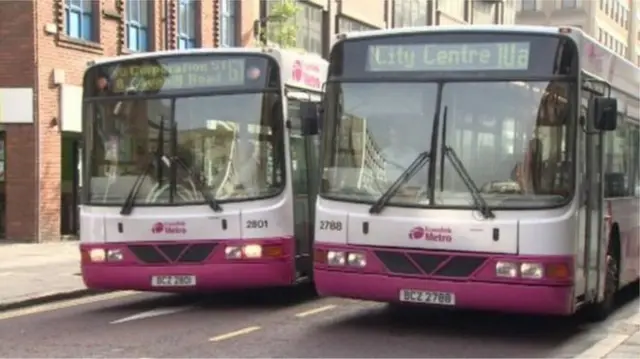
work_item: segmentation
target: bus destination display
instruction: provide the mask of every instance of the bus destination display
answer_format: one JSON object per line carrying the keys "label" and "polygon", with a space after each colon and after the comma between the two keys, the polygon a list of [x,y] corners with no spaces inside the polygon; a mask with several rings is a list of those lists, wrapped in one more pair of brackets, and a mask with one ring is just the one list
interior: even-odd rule
{"label": "bus destination display", "polygon": [[453,43],[406,45],[368,45],[367,71],[374,72],[416,72],[449,71],[518,71],[529,69],[530,43],[526,42],[492,42],[488,43]]}
{"label": "bus destination display", "polygon": [[152,92],[158,92],[220,87],[243,86],[245,82],[245,65],[246,59],[238,57],[228,58],[221,58],[184,57],[177,59],[161,59],[141,64],[127,63],[119,64],[112,76],[112,92],[117,93],[124,93],[129,91]]}

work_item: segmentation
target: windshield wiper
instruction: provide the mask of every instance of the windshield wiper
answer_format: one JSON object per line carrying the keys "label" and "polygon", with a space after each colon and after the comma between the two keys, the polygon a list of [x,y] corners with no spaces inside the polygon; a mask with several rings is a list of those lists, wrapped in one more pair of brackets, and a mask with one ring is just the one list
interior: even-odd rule
{"label": "windshield wiper", "polygon": [[447,132],[448,108],[446,105],[443,110],[443,118],[442,143],[441,148],[442,156],[440,164],[441,169],[440,172],[440,189],[442,192],[444,185],[444,163],[443,159],[445,155],[449,160],[471,194],[476,206],[484,218],[489,219],[495,218],[495,216],[482,196],[480,191],[461,161],[454,149],[447,145],[446,141],[447,137]]}
{"label": "windshield wiper", "polygon": [[389,200],[393,197],[403,184],[407,182],[429,161],[430,155],[431,154],[427,151],[420,153],[416,158],[409,166],[394,182],[379,198],[369,209],[369,214],[376,214],[380,213]]}
{"label": "windshield wiper", "polygon": [[122,207],[120,213],[122,215],[130,215],[134,207],[136,197],[144,180],[153,167],[154,163],[156,163],[159,169],[164,158],[162,154],[164,151],[164,128],[163,123],[165,122],[161,119],[160,129],[157,138],[158,145],[153,157],[149,161],[145,169],[136,179]]}
{"label": "windshield wiper", "polygon": [[211,209],[216,212],[220,212],[223,210],[215,198],[210,191],[206,190],[203,182],[199,176],[195,175],[182,159],[177,156],[172,157],[169,161],[175,161],[187,174],[189,178],[195,185],[198,191],[203,197]]}
{"label": "windshield wiper", "polygon": [[157,155],[150,159],[145,169],[136,179],[130,191],[127,196],[123,205],[120,212],[121,215],[130,215],[134,207],[135,198],[144,180],[152,168],[154,163],[157,159]]}
{"label": "windshield wiper", "polygon": [[495,218],[495,216],[482,196],[480,191],[457,155],[454,149],[449,146],[444,146],[443,150],[444,154],[451,162],[454,168],[465,184],[472,196],[476,206],[484,218],[490,219]]}

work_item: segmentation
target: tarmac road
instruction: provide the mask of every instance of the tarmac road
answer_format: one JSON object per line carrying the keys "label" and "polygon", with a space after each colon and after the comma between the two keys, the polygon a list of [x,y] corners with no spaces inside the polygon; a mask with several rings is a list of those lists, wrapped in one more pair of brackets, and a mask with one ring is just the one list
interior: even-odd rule
{"label": "tarmac road", "polygon": [[385,304],[329,298],[318,298],[304,290],[298,290],[289,298],[286,292],[274,290],[214,294],[207,296],[186,296],[121,292],[34,307],[0,314],[0,356],[41,358],[62,357],[104,358],[253,357],[348,357],[354,358],[411,357],[419,358],[442,357],[573,357],[607,335],[607,328],[618,319],[630,316],[638,311],[637,286],[635,290],[622,296],[621,308],[604,324],[588,324],[579,317],[567,319],[521,316],[511,316],[479,312],[451,312],[427,309],[393,310]]}

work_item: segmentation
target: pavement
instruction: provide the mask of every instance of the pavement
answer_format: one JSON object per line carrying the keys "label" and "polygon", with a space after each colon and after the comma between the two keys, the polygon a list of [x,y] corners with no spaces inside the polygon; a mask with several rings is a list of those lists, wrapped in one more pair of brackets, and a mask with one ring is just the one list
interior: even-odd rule
{"label": "pavement", "polygon": [[65,298],[88,293],[80,275],[78,242],[59,242],[55,243],[27,244],[0,244],[0,309],[25,305],[57,298]]}
{"label": "pavement", "polygon": [[333,298],[318,298],[308,289],[286,290],[258,290],[200,295],[178,295],[125,292],[113,292],[8,311],[0,312],[0,357],[61,358],[74,357],[97,358],[161,358],[194,357],[225,358],[233,357],[256,358],[315,357],[338,358],[384,358],[393,357],[416,358],[483,358],[639,358],[638,325],[632,323],[638,316],[638,286],[622,294],[616,312],[604,323],[588,323],[579,316],[567,318],[503,315],[494,313],[461,311],[453,312],[423,308],[395,310],[384,304]]}

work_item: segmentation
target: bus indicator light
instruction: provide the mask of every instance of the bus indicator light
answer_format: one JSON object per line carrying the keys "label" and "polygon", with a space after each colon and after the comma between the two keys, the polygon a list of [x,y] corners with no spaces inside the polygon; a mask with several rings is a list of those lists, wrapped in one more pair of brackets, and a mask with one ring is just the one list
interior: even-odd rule
{"label": "bus indicator light", "polygon": [[326,262],[326,251],[321,249],[316,249],[314,253],[314,262],[321,264],[327,263]]}
{"label": "bus indicator light", "polygon": [[268,246],[263,246],[262,248],[262,252],[264,257],[275,258],[279,258],[283,256],[284,252],[282,246],[278,245],[270,245]]}
{"label": "bus indicator light", "polygon": [[566,264],[558,263],[554,264],[551,264],[546,267],[546,276],[551,279],[568,279],[570,278],[570,274],[569,269]]}

